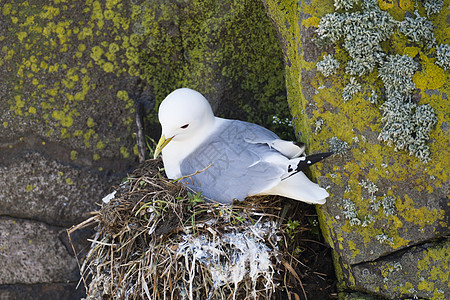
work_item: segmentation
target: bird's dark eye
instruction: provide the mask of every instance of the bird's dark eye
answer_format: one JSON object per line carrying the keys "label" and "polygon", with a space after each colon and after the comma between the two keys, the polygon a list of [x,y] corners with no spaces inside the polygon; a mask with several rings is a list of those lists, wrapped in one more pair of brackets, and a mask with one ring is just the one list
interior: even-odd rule
{"label": "bird's dark eye", "polygon": [[188,124],[186,124],[182,126],[179,128],[185,129],[190,125]]}

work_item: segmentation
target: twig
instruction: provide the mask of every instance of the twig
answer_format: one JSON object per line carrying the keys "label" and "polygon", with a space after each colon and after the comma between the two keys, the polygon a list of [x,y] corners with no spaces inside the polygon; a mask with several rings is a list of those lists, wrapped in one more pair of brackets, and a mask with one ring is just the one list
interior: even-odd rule
{"label": "twig", "polygon": [[87,239],[87,241],[94,243],[100,244],[102,245],[114,247],[114,246],[118,246],[117,244],[105,243],[106,242],[96,241],[98,240]]}
{"label": "twig", "polygon": [[74,254],[78,267],[79,268],[81,277],[79,282],[77,285],[77,289],[79,285],[81,280],[82,280],[85,288],[86,292],[88,291],[87,286],[87,284],[83,275],[81,272],[81,266],[78,258],[78,254],[75,249],[74,245],[71,239],[71,235],[70,230],[71,229],[66,230],[68,235],[69,241],[70,244],[74,253]]}
{"label": "twig", "polygon": [[143,163],[145,160],[145,153],[146,155],[145,147],[144,126],[143,122],[144,108],[144,104],[142,103],[136,103],[136,107],[135,116],[137,128],[136,136],[138,152],[139,163]]}
{"label": "twig", "polygon": [[71,228],[67,230],[67,233],[69,236],[70,239],[70,235],[75,231],[79,229],[81,229],[90,225],[92,224],[90,223],[99,223],[98,216],[96,215],[88,219],[77,225],[72,226]]}
{"label": "twig", "polygon": [[177,179],[171,181],[171,183],[172,183],[188,178],[190,178],[192,182],[192,179],[190,177],[194,176],[205,171],[213,165],[213,163],[211,163],[211,164],[204,168],[204,169],[197,171],[194,173],[189,175],[183,176]]}
{"label": "twig", "polygon": [[305,291],[301,280],[298,275],[292,267],[287,261],[283,260],[282,263],[285,268],[296,278],[299,283],[304,295],[306,300],[308,299]]}

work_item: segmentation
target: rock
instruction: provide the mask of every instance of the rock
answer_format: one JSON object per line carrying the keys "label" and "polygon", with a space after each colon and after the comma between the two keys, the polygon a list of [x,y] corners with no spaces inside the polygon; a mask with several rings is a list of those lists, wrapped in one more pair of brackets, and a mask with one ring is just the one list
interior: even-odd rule
{"label": "rock", "polygon": [[2,267],[0,271],[0,285],[23,284],[33,284],[47,282],[63,282],[76,281],[78,278],[78,268],[75,259],[71,257],[67,249],[58,238],[59,231],[66,231],[62,228],[52,227],[40,222],[6,217],[0,217],[0,263]]}
{"label": "rock", "polygon": [[4,156],[10,160],[0,163],[0,200],[0,209],[3,214],[20,218],[39,220],[52,224],[69,226],[87,218],[88,213],[96,209],[96,203],[101,202],[101,197],[109,192],[114,181],[119,181],[117,177],[113,178],[81,168],[76,168],[37,153],[23,153],[23,155]]}
{"label": "rock", "polygon": [[4,285],[0,286],[0,299],[5,300],[46,300],[50,299],[73,300],[78,300],[86,296],[83,291],[84,287],[77,288],[77,283],[55,283],[53,284],[44,284],[22,285],[18,284],[12,285]]}
{"label": "rock", "polygon": [[339,294],[339,299],[346,300],[381,300],[385,298],[383,298],[368,294],[359,292],[343,292]]}
{"label": "rock", "polygon": [[393,254],[386,258],[371,262],[359,264],[352,267],[352,272],[354,276],[354,287],[358,287],[376,294],[384,295],[392,299],[397,299],[406,296],[413,299],[448,299],[450,295],[448,291],[448,281],[450,273],[450,241],[447,239],[441,242],[431,243],[413,247],[405,251]]}
{"label": "rock", "polygon": [[[447,246],[434,241],[443,239],[450,234],[448,198],[449,184],[446,171],[450,168],[448,154],[449,135],[445,123],[445,114],[449,109],[446,99],[449,88],[448,73],[433,63],[432,50],[410,44],[405,36],[395,36],[382,43],[386,53],[410,54],[422,69],[412,76],[412,81],[417,88],[411,97],[416,105],[430,105],[437,117],[437,121],[426,144],[432,154],[429,162],[377,139],[386,122],[379,104],[367,100],[374,92],[386,97],[384,84],[375,71],[361,77],[352,77],[363,87],[348,101],[343,101],[343,91],[350,79],[345,67],[340,67],[335,75],[326,77],[316,70],[316,64],[324,54],[334,54],[341,66],[345,66],[349,59],[347,50],[343,45],[342,38],[333,44],[319,49],[313,39],[318,37],[314,33],[324,15],[333,12],[334,1],[289,1],[281,2],[266,0],[265,5],[279,33],[285,57],[286,77],[288,96],[296,130],[303,133],[301,141],[307,144],[311,152],[324,152],[331,148],[338,154],[311,168],[311,174],[331,193],[327,203],[318,209],[322,232],[334,251],[337,275],[345,291],[353,289],[395,299],[417,295],[429,299],[449,298],[450,287],[436,283],[436,274],[420,271],[420,276],[413,280],[408,276],[417,276],[412,265],[434,253],[431,249],[437,249],[436,261],[427,264],[444,277],[449,278]],[[414,12],[414,4],[401,4],[378,1],[384,10],[397,19],[403,19],[405,11]],[[404,268],[392,285],[384,283],[386,273],[399,253],[406,255],[401,264]],[[433,18],[435,37],[439,44],[445,42],[446,14],[442,11]],[[425,92],[427,84],[437,86],[433,94]],[[417,246],[431,244],[427,251]],[[406,257],[413,261],[406,264]],[[436,78],[432,82],[426,78]]]}

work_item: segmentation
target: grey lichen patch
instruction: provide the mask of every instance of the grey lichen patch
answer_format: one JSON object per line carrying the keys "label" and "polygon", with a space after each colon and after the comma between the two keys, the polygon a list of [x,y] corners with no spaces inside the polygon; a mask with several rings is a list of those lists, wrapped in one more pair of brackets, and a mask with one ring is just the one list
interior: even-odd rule
{"label": "grey lichen patch", "polygon": [[[409,39],[413,42],[431,47],[437,43],[433,33],[433,23],[415,11],[415,17],[406,16],[403,22],[397,21],[386,11],[381,10],[376,0],[363,0],[361,4],[361,11],[328,14],[323,17],[318,25],[316,41],[318,45],[336,43],[342,40],[342,45],[347,51],[350,57],[345,66],[345,72],[350,75],[359,77],[370,74],[376,67],[385,89],[384,97],[386,101],[380,107],[385,124],[379,136],[379,140],[386,142],[397,150],[402,149],[409,150],[409,155],[414,155],[425,162],[429,161],[429,147],[425,145],[432,127],[437,121],[431,106],[418,108],[416,104],[410,103],[410,97],[416,87],[413,81],[413,76],[419,69],[419,64],[415,62],[411,56],[405,55],[387,55],[382,48],[381,43],[390,39],[394,32],[395,27]],[[440,45],[437,50],[436,64],[447,70],[450,64],[450,50],[448,45]],[[342,97],[344,102],[351,99],[363,89],[353,76],[343,90]],[[317,63],[317,67],[325,76],[333,74],[330,62],[330,56],[325,56],[321,62]],[[372,88],[372,94],[366,99],[375,105],[379,103],[378,96]],[[335,8],[341,8],[353,1],[335,1]],[[440,4],[435,1],[428,1],[425,7],[429,14],[433,11],[430,7],[431,4]],[[334,65],[340,63],[332,61]],[[424,124],[424,128],[419,127]]]}
{"label": "grey lichen patch", "polygon": [[330,151],[338,155],[342,155],[346,153],[346,152],[349,148],[349,146],[347,142],[341,140],[336,137],[333,137],[327,141],[330,147]]}
{"label": "grey lichen patch", "polygon": [[341,37],[343,33],[343,23],[346,19],[344,14],[336,13],[331,13],[324,16],[321,20],[316,31],[317,35],[316,43],[319,45],[324,45],[337,42]]}
{"label": "grey lichen patch", "polygon": [[446,44],[441,44],[437,47],[437,51],[436,64],[440,66],[446,70],[449,70],[450,68],[450,45]]}
{"label": "grey lichen patch", "polygon": [[412,120],[413,110],[415,106],[414,104],[410,102],[404,103],[403,99],[400,95],[397,97],[392,97],[387,101],[382,104],[381,109],[386,123],[379,135],[378,139],[386,142],[390,146],[395,146],[395,151],[405,149],[413,140],[412,136],[408,133],[413,131],[413,124]]}
{"label": "grey lichen patch", "polygon": [[374,198],[374,194],[378,191],[378,189],[377,185],[369,180],[365,180],[359,183],[362,187],[366,189],[369,194],[370,198]]}
{"label": "grey lichen patch", "polygon": [[394,146],[396,151],[404,149],[409,151],[409,155],[414,155],[420,159],[425,163],[430,160],[430,153],[429,148],[425,143],[428,139],[432,128],[435,124],[437,120],[432,107],[428,105],[422,105],[418,106],[410,101],[405,101],[397,92],[393,98],[394,93],[386,102],[382,104],[381,109],[383,113],[383,118],[386,122],[378,138],[391,146]]}
{"label": "grey lichen patch", "polygon": [[375,222],[375,217],[374,217],[370,214],[365,216],[363,221],[361,225],[362,227],[366,227]]}
{"label": "grey lichen patch", "polygon": [[351,58],[346,67],[346,72],[352,75],[356,75],[361,76],[371,72],[376,66],[377,62],[383,59],[384,53],[381,48],[380,43],[388,39],[393,32],[394,24],[394,20],[387,12],[383,11],[376,5],[369,1],[364,1],[364,5],[367,9],[363,11],[348,13],[334,13],[326,15],[320,21],[317,32],[318,37],[317,42],[321,44],[336,43],[343,35],[344,41],[343,47],[348,51]]}
{"label": "grey lichen patch", "polygon": [[329,54],[331,55],[325,55],[321,61],[320,61],[316,64],[317,68],[317,70],[321,72],[323,75],[327,77],[336,73],[336,71],[339,67],[339,62],[335,59],[333,55]]}
{"label": "grey lichen patch", "polygon": [[361,91],[361,86],[357,81],[355,77],[351,77],[350,80],[350,82],[344,87],[342,97],[343,95],[343,101],[346,102],[352,99],[354,96],[355,95]]}
{"label": "grey lichen patch", "polygon": [[342,9],[347,10],[349,10],[353,8],[353,6],[359,2],[359,0],[335,0],[334,2],[334,6],[336,10]]}
{"label": "grey lichen patch", "polygon": [[427,13],[427,15],[428,17],[433,14],[438,14],[441,10],[443,6],[444,2],[444,0],[425,0],[423,5]]}
{"label": "grey lichen patch", "polygon": [[323,119],[321,118],[317,120],[316,119],[314,133],[315,134],[317,135],[321,130],[322,128],[322,126],[324,123]]}
{"label": "grey lichen patch", "polygon": [[383,233],[382,234],[376,235],[376,239],[382,244],[389,244],[393,245],[394,244],[393,242],[393,238]]}
{"label": "grey lichen patch", "polygon": [[436,40],[433,33],[433,23],[425,17],[421,17],[417,10],[415,12],[415,18],[406,16],[403,22],[399,22],[399,27],[400,31],[408,37],[411,41],[418,43],[423,43],[430,47],[431,47],[435,44]]}
{"label": "grey lichen patch", "polygon": [[379,69],[379,76],[382,80],[386,90],[387,97],[390,98],[390,94],[397,92],[402,95],[407,95],[415,89],[415,86],[412,80],[413,75],[418,70],[418,64],[410,56],[406,55],[391,55],[386,57],[386,61],[383,63]]}
{"label": "grey lichen patch", "polygon": [[361,220],[358,218],[357,214],[357,210],[354,202],[348,199],[343,199],[342,202],[343,208],[342,212],[344,215],[346,219],[350,220],[349,222],[351,226],[359,225],[361,224]]}
{"label": "grey lichen patch", "polygon": [[395,204],[395,198],[391,196],[387,196],[385,195],[382,200],[381,203],[382,203],[383,211],[386,216],[393,215],[396,213]]}
{"label": "grey lichen patch", "polygon": [[376,92],[372,89],[371,91],[371,95],[367,98],[368,101],[373,104],[377,104],[378,102],[378,96]]}
{"label": "grey lichen patch", "polygon": [[417,106],[414,116],[415,130],[412,134],[415,138],[413,142],[409,146],[410,155],[414,155],[425,162],[428,162],[430,159],[430,152],[429,148],[425,143],[429,138],[430,133],[437,121],[437,118],[432,107],[427,104],[423,105]]}
{"label": "grey lichen patch", "polygon": [[392,55],[387,57],[386,61],[380,69],[379,74],[383,82],[386,89],[386,101],[381,106],[383,118],[386,122],[378,138],[388,144],[395,146],[395,150],[399,150],[403,149],[408,150],[410,155],[414,155],[427,163],[430,159],[429,147],[425,144],[429,137],[429,134],[437,119],[431,106],[427,105],[422,105],[418,106],[406,98],[415,88],[412,78],[418,67],[417,63],[408,55]]}
{"label": "grey lichen patch", "polygon": [[386,12],[377,7],[359,12],[345,14],[345,20],[343,24],[344,40],[343,46],[348,52],[351,58],[346,67],[346,72],[351,75],[356,75],[361,76],[370,73],[383,58],[384,54],[380,45],[380,43],[388,39],[393,32],[394,24],[393,18]]}

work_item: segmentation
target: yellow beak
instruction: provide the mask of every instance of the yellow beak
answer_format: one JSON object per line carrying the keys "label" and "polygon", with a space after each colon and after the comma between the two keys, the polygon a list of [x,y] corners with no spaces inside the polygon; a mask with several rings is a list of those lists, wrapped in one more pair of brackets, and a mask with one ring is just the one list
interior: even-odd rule
{"label": "yellow beak", "polygon": [[154,159],[156,159],[166,145],[171,141],[173,137],[166,139],[164,135],[162,135],[156,147],[154,154]]}

